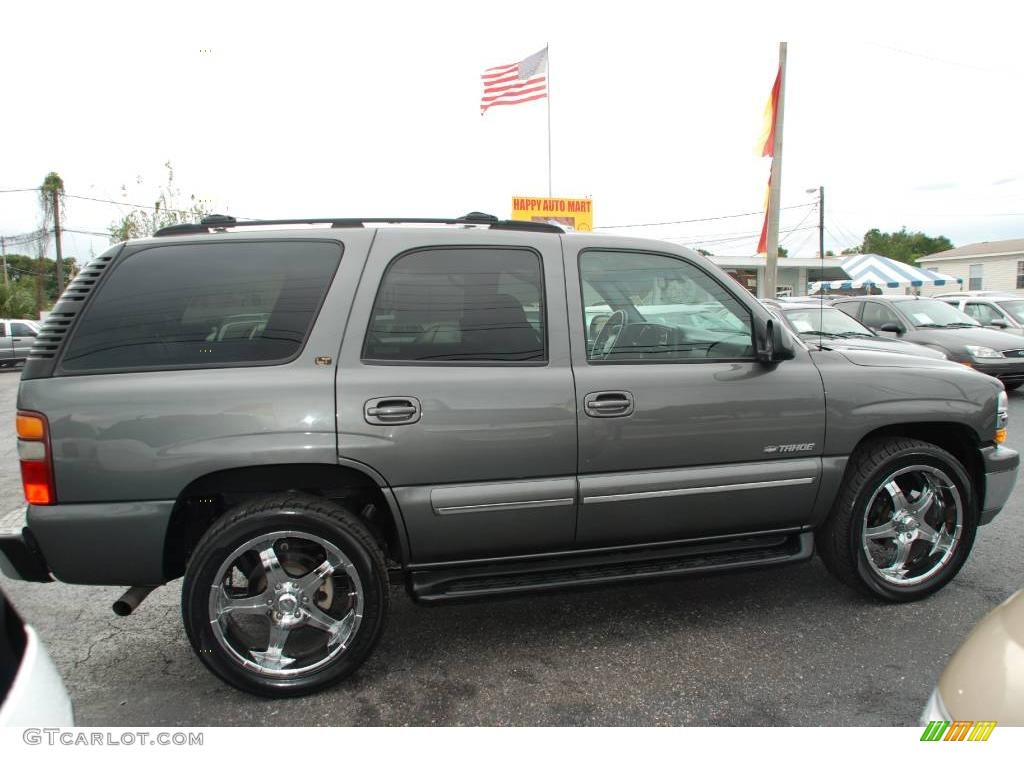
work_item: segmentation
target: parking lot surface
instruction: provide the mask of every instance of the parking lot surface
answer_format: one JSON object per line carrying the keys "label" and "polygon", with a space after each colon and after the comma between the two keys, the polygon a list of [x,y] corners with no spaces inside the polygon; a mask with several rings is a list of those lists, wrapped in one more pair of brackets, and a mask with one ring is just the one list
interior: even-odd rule
{"label": "parking lot surface", "polygon": [[[936,596],[910,605],[887,605],[855,594],[830,577],[819,560],[785,568],[427,608],[414,605],[400,588],[393,591],[392,612],[380,646],[354,677],[323,693],[298,700],[263,700],[239,692],[214,678],[193,655],[180,624],[179,580],[156,590],[130,618],[115,617],[110,607],[122,588],[24,583],[0,577],[0,585],[43,638],[64,677],[81,726],[314,725],[914,725],[949,655],[982,615],[1024,585],[1023,490],[1020,486],[993,524],[980,529],[972,555],[958,577]],[[18,524],[22,502],[13,429],[18,373],[4,371],[0,381],[0,525]],[[1009,446],[1024,448],[1024,396],[1011,392]]]}

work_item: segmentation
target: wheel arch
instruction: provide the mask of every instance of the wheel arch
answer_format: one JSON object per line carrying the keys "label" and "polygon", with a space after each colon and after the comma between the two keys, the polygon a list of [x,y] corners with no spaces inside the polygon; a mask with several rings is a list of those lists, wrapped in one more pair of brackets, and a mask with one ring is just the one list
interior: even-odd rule
{"label": "wheel arch", "polygon": [[976,503],[980,505],[984,492],[984,465],[981,451],[982,443],[977,433],[970,426],[955,422],[931,422],[925,421],[890,424],[868,432],[855,445],[851,455],[869,441],[886,437],[904,437],[916,439],[931,443],[945,450],[957,458],[964,467],[972,483]]}
{"label": "wheel arch", "polygon": [[974,486],[976,495],[980,496],[984,489],[985,469],[981,456],[981,439],[976,431],[967,425],[955,422],[930,422],[926,421],[887,425],[871,431],[860,438],[854,448],[855,453],[865,442],[882,437],[909,437],[931,443],[950,453],[964,466]]}
{"label": "wheel arch", "polygon": [[247,499],[280,492],[295,491],[350,503],[365,521],[389,559],[404,565],[409,559],[407,535],[397,501],[383,477],[372,468],[354,461],[342,460],[339,464],[305,463],[241,466],[214,471],[196,478],[183,489],[176,499],[166,531],[163,558],[164,578],[169,581],[182,575],[191,553],[206,530],[227,510]]}

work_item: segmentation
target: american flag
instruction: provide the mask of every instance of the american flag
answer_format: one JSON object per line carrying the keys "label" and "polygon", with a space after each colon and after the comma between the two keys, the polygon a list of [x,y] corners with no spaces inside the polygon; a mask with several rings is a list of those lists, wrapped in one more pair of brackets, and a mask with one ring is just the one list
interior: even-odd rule
{"label": "american flag", "polygon": [[545,48],[519,62],[488,68],[482,74],[483,91],[481,99],[481,112],[482,116],[490,107],[519,104],[547,97],[547,79],[548,49]]}

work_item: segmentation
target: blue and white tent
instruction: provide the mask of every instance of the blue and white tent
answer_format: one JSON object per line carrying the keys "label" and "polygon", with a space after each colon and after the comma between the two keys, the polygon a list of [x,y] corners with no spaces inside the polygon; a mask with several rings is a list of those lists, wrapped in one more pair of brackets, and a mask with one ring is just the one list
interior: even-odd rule
{"label": "blue and white tent", "polygon": [[809,292],[814,293],[826,290],[852,289],[864,287],[903,287],[940,286],[947,285],[954,287],[962,284],[963,280],[930,270],[917,267],[876,254],[854,254],[841,261],[841,266],[850,278],[843,280],[820,281],[809,284]]}

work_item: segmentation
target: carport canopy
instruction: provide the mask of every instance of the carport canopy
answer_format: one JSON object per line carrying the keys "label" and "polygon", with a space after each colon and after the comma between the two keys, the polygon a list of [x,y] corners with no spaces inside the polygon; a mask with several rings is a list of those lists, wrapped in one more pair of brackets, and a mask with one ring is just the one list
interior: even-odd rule
{"label": "carport canopy", "polygon": [[844,259],[840,265],[849,277],[844,280],[821,281],[809,283],[809,293],[816,293],[825,290],[853,289],[864,287],[911,287],[951,285],[956,286],[962,285],[963,280],[930,270],[917,267],[876,254],[854,254]]}

